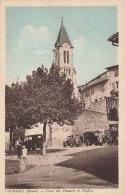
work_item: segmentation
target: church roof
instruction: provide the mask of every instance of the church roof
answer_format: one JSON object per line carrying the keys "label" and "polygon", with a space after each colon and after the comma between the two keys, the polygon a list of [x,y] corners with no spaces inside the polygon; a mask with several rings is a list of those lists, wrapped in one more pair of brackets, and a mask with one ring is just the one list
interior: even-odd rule
{"label": "church roof", "polygon": [[66,42],[71,46],[69,47],[73,47],[67,33],[64,25],[62,21],[60,29],[56,43],[57,44],[59,45],[57,46],[63,46],[61,45]]}

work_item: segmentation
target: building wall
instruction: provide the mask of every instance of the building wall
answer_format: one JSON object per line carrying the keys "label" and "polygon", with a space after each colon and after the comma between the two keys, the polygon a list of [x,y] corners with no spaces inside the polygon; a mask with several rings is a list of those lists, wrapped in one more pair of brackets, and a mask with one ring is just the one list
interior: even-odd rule
{"label": "building wall", "polygon": [[61,126],[56,123],[55,123],[49,127],[49,134],[47,142],[47,147],[59,148],[63,147],[63,143],[66,139],[67,141],[67,136],[72,135],[80,135],[87,131],[92,131],[99,130],[104,132],[105,130],[109,129],[109,124],[107,119],[106,106],[106,101],[99,101],[101,102],[96,102],[92,103],[90,108],[88,109],[84,109],[82,114],[76,119],[74,125],[65,125]]}
{"label": "building wall", "polygon": [[111,95],[111,91],[114,90],[118,90],[118,82],[119,78],[115,71],[118,71],[118,67],[116,66],[114,67],[110,69],[110,68],[103,74],[94,79],[90,82],[87,85],[86,83],[86,88],[82,91],[80,95],[81,99],[85,104],[85,108],[89,108],[92,102],[101,101],[99,100],[104,100],[105,97],[110,97]]}
{"label": "building wall", "polygon": [[100,83],[94,86],[93,87],[93,92],[91,92],[91,88],[88,89],[88,91],[87,93],[85,89],[82,93],[82,101],[86,102],[85,103],[85,108],[88,108],[91,104],[93,102],[104,100],[104,98],[108,95],[107,88],[107,82],[102,82],[104,83]]}
{"label": "building wall", "polygon": [[106,104],[106,100],[99,100],[101,101],[91,103],[91,104],[88,109],[91,110],[98,112],[99,112],[107,114]]}
{"label": "building wall", "polygon": [[83,132],[89,131],[93,131],[98,130],[103,131],[103,132],[109,128],[108,121],[107,122],[107,117],[106,113],[103,113],[95,111],[85,109],[82,114],[83,115],[80,115],[73,126],[73,134],[83,134]]}
{"label": "building wall", "polygon": [[25,136],[28,136],[38,134],[43,134],[43,123],[37,123],[37,125],[32,127],[32,129],[25,129]]}
{"label": "building wall", "polygon": [[110,93],[114,88],[114,90],[118,89],[117,86],[116,82],[120,81],[119,80],[119,76],[117,76],[119,75],[115,76],[115,67],[114,69],[108,70],[107,73],[107,78],[109,79],[108,82],[108,96],[109,98],[111,94]]}
{"label": "building wall", "polygon": [[68,125],[63,125],[61,126],[56,123],[53,123],[55,124],[49,126],[49,132],[50,132],[47,142],[47,147],[50,148],[48,147],[57,148],[62,148],[63,146],[63,142],[67,140],[67,136],[72,135],[72,126]]}

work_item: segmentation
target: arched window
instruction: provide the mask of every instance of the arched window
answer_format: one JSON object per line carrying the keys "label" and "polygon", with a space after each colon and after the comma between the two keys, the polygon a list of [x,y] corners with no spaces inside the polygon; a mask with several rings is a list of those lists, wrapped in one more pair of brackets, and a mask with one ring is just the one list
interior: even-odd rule
{"label": "arched window", "polygon": [[65,73],[65,67],[64,69],[64,75]]}
{"label": "arched window", "polygon": [[66,74],[68,74],[68,69],[66,69]]}
{"label": "arched window", "polygon": [[69,70],[69,75],[70,73],[70,68]]}
{"label": "arched window", "polygon": [[67,62],[69,65],[69,51],[67,51]]}
{"label": "arched window", "polygon": [[64,51],[64,63],[66,63],[66,51]]}

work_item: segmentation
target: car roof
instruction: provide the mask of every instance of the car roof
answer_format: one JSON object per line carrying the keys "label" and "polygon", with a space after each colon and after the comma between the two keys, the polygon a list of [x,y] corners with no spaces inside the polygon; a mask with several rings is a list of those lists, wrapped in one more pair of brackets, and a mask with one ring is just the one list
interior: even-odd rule
{"label": "car roof", "polygon": [[102,131],[86,131],[88,132],[83,132],[86,133],[102,133]]}
{"label": "car roof", "polygon": [[28,135],[24,137],[27,137],[38,136],[42,136],[42,134],[36,134],[34,135]]}

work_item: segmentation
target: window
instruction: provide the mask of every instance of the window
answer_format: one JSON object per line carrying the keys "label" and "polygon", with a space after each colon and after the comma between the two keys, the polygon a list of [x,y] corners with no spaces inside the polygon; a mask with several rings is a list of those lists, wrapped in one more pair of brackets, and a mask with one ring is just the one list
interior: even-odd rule
{"label": "window", "polygon": [[85,93],[85,97],[88,97],[89,95],[89,89],[86,89]]}
{"label": "window", "polygon": [[113,90],[115,90],[115,83],[113,81],[112,86]]}
{"label": "window", "polygon": [[64,75],[65,73],[65,67],[64,69]]}
{"label": "window", "polygon": [[103,91],[105,91],[105,84],[102,84],[101,89]]}
{"label": "window", "polygon": [[29,140],[32,140],[32,137],[29,137]]}
{"label": "window", "polygon": [[94,92],[94,89],[93,85],[90,89],[91,94],[95,93]]}
{"label": "window", "polygon": [[66,63],[66,51],[64,51],[64,63]]}
{"label": "window", "polygon": [[67,51],[67,62],[69,65],[69,51]]}
{"label": "window", "polygon": [[66,74],[68,74],[68,69],[66,69]]}
{"label": "window", "polygon": [[119,87],[119,83],[120,82],[116,81],[116,86],[117,90]]}
{"label": "window", "polygon": [[69,70],[69,75],[70,73],[70,68]]}
{"label": "window", "polygon": [[115,77],[119,77],[117,76],[119,75],[118,68],[115,68]]}

